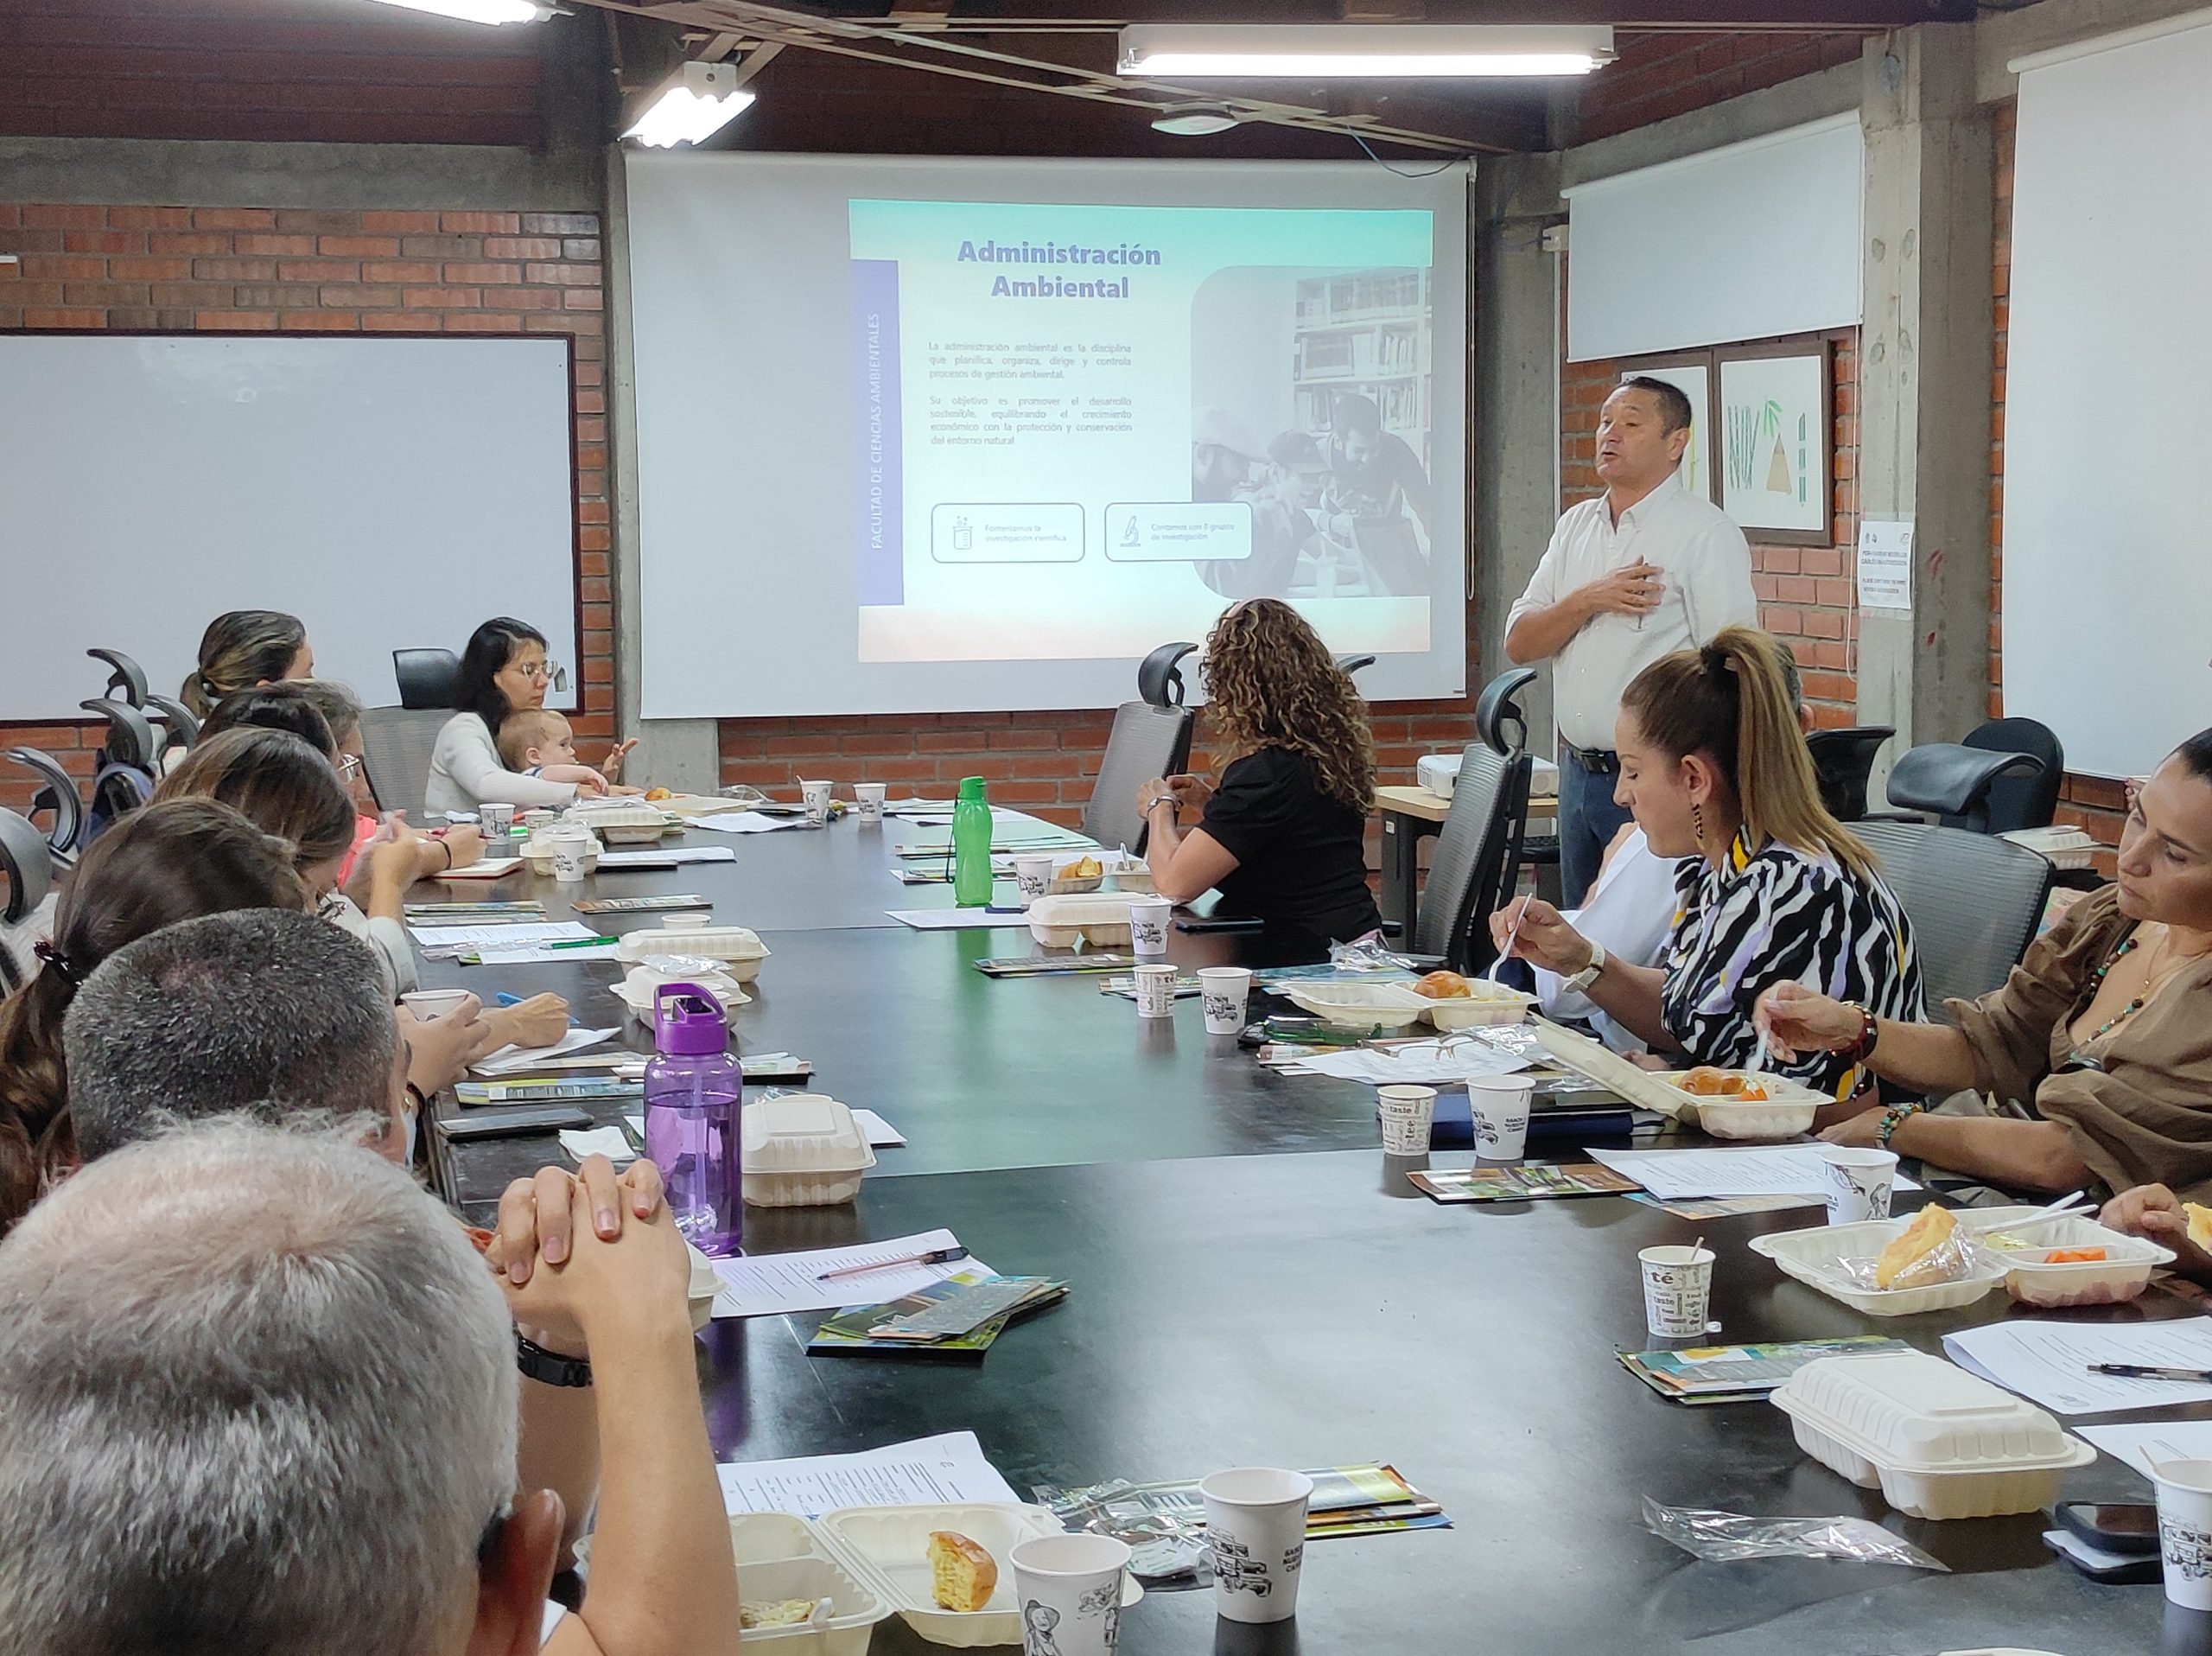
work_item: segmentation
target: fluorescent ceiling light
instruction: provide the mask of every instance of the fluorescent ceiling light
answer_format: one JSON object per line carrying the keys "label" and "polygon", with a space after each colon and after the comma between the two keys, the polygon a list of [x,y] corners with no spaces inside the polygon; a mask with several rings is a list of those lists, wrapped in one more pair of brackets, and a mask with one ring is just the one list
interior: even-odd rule
{"label": "fluorescent ceiling light", "polygon": [[1610,26],[1351,24],[1137,24],[1121,29],[1118,72],[1127,76],[1281,78],[1552,76],[1587,73],[1615,58]]}
{"label": "fluorescent ceiling light", "polygon": [[656,92],[644,113],[623,135],[647,147],[671,147],[680,144],[696,144],[715,133],[754,102],[756,95],[738,86],[735,63],[690,61]]}
{"label": "fluorescent ceiling light", "polygon": [[496,24],[538,22],[555,15],[553,7],[530,0],[380,0],[381,3],[486,24]]}

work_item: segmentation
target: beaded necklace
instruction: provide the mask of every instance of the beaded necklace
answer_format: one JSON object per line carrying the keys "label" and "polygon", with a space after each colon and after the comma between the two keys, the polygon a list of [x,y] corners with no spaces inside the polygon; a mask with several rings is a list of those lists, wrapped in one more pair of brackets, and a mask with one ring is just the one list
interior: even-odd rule
{"label": "beaded necklace", "polygon": [[[2125,1021],[2141,1011],[2158,988],[2164,986],[2163,983],[2154,984],[2147,981],[2143,992],[2137,995],[2087,1038],[2075,1044],[2070,1058],[2077,1060],[2082,1053],[2097,1043]],[[2091,1002],[2114,965],[2139,947],[2139,931],[2134,931],[2118,946],[2089,979],[2089,998]]]}

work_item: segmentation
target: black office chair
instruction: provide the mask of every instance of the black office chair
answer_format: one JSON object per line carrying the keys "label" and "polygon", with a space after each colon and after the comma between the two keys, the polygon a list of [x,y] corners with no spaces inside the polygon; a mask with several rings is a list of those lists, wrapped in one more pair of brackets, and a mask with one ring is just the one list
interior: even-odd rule
{"label": "black office chair", "polygon": [[163,750],[175,748],[188,751],[195,744],[200,729],[200,721],[190,710],[174,698],[149,692],[144,704],[150,718],[161,727],[161,741]]}
{"label": "black office chair", "polygon": [[1497,953],[1484,921],[1503,903],[1508,883],[1518,871],[1532,764],[1524,753],[1502,753],[1480,742],[1465,748],[1449,809],[1437,840],[1413,931],[1412,949],[1416,954],[1440,959],[1449,969],[1467,972],[1486,969]]}
{"label": "black office chair", "polygon": [[2007,774],[2032,775],[2042,773],[2044,762],[2035,755],[2014,751],[1992,751],[1956,743],[1928,743],[1911,748],[1897,760],[1888,780],[1887,797],[1890,804],[1935,818],[1942,825],[1981,834],[1993,833],[1992,788]]}
{"label": "black office chair", "polygon": [[1135,700],[1117,708],[1090,799],[1084,809],[1080,831],[1106,848],[1122,847],[1141,855],[1147,825],[1136,806],[1136,789],[1152,778],[1172,776],[1187,768],[1194,714],[1180,705],[1158,705]]}
{"label": "black office chair", "polygon": [[1867,793],[1872,767],[1882,746],[1896,734],[1892,727],[1869,726],[1815,730],[1807,736],[1824,806],[1840,822],[1855,822],[1864,818],[1867,811]]}
{"label": "black office chair", "polygon": [[394,670],[402,708],[410,710],[451,709],[457,687],[459,660],[452,651],[438,648],[410,648],[393,650]]}
{"label": "black office chair", "polygon": [[1336,659],[1336,666],[1348,675],[1352,675],[1374,664],[1378,656],[1373,653],[1341,655]]}
{"label": "black office chair", "polygon": [[1492,679],[1478,695],[1475,717],[1478,734],[1489,747],[1501,755],[1520,755],[1527,751],[1529,729],[1525,711],[1519,706],[1518,696],[1540,676],[1535,668],[1513,668]]}
{"label": "black office chair", "polygon": [[83,843],[89,844],[116,821],[149,802],[156,785],[156,771],[161,748],[142,709],[106,697],[81,701],[80,708],[104,716],[110,726],[89,793]]}
{"label": "black office chair", "polygon": [[1931,824],[1869,819],[1852,826],[1880,861],[1884,876],[1911,922],[1929,1012],[1938,1018],[1947,999],[1975,999],[2001,985],[2036,936],[2056,874],[2050,863],[2035,851],[1999,838]]}
{"label": "black office chair", "polygon": [[1194,642],[1179,642],[1162,645],[1150,653],[1140,665],[1136,677],[1141,702],[1156,708],[1180,707],[1185,700],[1186,686],[1179,666],[1180,661],[1200,646]]}
{"label": "black office chair", "polygon": [[[0,928],[17,926],[29,918],[43,901],[50,889],[54,870],[49,849],[41,832],[28,820],[13,812],[0,810]],[[0,995],[12,993],[24,976],[4,938],[0,937]]]}
{"label": "black office chair", "polygon": [[[1962,738],[1963,747],[1995,753],[2021,753],[2032,755],[2042,763],[2040,772],[2001,774],[1993,780],[1986,793],[1987,816],[1985,831],[1996,834],[2050,826],[2054,822],[2065,768],[2063,748],[2056,733],[2039,721],[2024,717],[2003,717],[1985,722]],[[1964,823],[1946,823],[1951,826],[1966,826]]]}
{"label": "black office chair", "polygon": [[111,667],[111,675],[103,694],[110,697],[122,701],[133,707],[143,709],[149,703],[149,687],[144,672],[135,660],[119,652],[101,648],[92,648],[86,651],[88,656],[105,663]]}
{"label": "black office chair", "polygon": [[86,810],[76,780],[54,757],[37,749],[22,748],[5,750],[0,755],[24,767],[41,780],[24,816],[36,826],[41,818],[51,816],[50,825],[41,830],[57,871],[71,866],[84,838]]}

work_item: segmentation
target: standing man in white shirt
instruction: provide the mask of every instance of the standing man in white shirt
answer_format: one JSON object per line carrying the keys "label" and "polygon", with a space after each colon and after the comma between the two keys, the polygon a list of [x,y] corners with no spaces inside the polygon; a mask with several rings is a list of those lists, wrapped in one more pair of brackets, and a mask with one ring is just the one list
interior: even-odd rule
{"label": "standing man in white shirt", "polygon": [[1630,816],[1613,799],[1619,769],[1613,734],[1621,696],[1637,672],[1667,654],[1702,645],[1728,625],[1759,625],[1748,545],[1742,532],[1718,507],[1683,489],[1676,472],[1690,436],[1691,404],[1678,387],[1637,375],[1624,380],[1603,404],[1597,430],[1597,469],[1606,493],[1567,510],[1506,626],[1504,653],[1517,666],[1553,659],[1560,772],[1559,813],[1562,896],[1568,908],[1580,903],[1598,873],[1605,848]]}

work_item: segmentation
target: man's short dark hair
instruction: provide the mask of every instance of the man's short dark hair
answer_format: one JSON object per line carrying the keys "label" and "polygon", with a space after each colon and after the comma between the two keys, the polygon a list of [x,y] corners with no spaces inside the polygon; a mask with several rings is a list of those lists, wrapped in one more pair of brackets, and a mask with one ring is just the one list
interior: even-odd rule
{"label": "man's short dark hair", "polygon": [[1280,433],[1268,445],[1268,458],[1272,463],[1287,469],[1300,466],[1317,466],[1325,463],[1319,445],[1313,435],[1302,430],[1292,430]]}
{"label": "man's short dark hair", "polygon": [[1694,412],[1688,395],[1675,385],[1653,376],[1638,374],[1624,378],[1617,389],[1637,390],[1651,394],[1656,401],[1661,417],[1662,435],[1669,435],[1691,426]]}
{"label": "man's short dark hair", "polygon": [[1373,398],[1359,393],[1345,393],[1336,398],[1332,406],[1331,426],[1332,433],[1338,436],[1355,431],[1371,436],[1379,435],[1382,428],[1380,411]]}
{"label": "man's short dark hair", "polygon": [[245,1112],[279,1125],[311,1115],[342,1118],[388,1113],[399,1038],[380,965],[371,948],[323,920],[302,913],[259,908],[208,916],[161,928],[116,952],[90,976],[70,1005],[63,1032],[70,1105],[79,1153],[87,1161],[183,1120]]}

